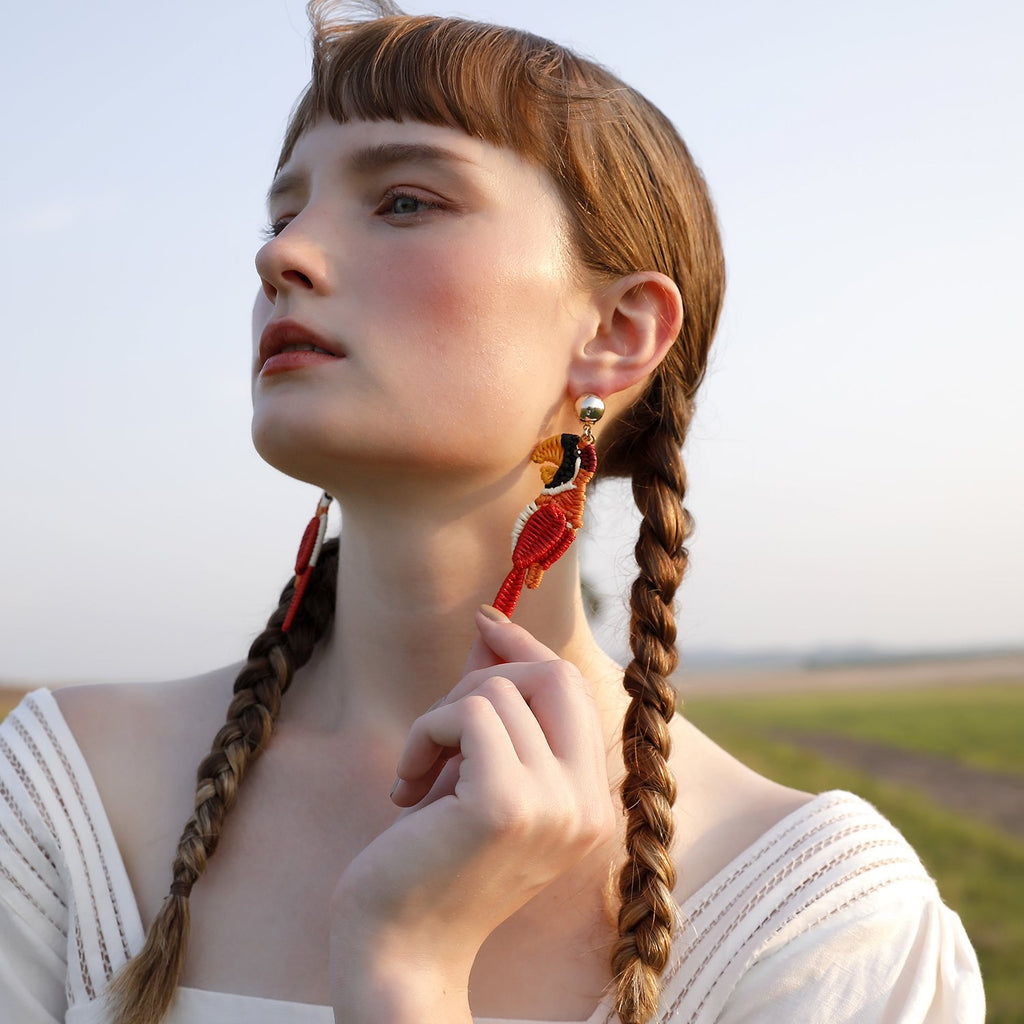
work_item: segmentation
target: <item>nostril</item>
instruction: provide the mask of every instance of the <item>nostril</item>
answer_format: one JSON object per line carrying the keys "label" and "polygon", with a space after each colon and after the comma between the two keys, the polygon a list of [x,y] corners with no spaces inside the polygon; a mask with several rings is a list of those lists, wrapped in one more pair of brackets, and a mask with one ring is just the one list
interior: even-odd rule
{"label": "nostril", "polygon": [[313,286],[311,279],[303,273],[293,269],[290,269],[283,272],[281,275],[284,280],[307,287],[312,288]]}

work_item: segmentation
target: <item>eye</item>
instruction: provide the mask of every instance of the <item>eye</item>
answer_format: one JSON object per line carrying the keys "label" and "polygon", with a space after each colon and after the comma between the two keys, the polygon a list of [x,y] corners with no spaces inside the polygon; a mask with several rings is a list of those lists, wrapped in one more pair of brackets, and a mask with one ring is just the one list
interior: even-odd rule
{"label": "eye", "polygon": [[280,218],[267,224],[260,229],[260,236],[265,241],[269,241],[278,236],[290,222],[290,218]]}
{"label": "eye", "polygon": [[420,201],[413,197],[409,196],[396,196],[391,202],[390,208],[392,213],[402,214],[418,212],[421,205]]}
{"label": "eye", "polygon": [[439,204],[428,200],[406,191],[388,190],[385,194],[376,212],[384,216],[409,217],[439,208]]}

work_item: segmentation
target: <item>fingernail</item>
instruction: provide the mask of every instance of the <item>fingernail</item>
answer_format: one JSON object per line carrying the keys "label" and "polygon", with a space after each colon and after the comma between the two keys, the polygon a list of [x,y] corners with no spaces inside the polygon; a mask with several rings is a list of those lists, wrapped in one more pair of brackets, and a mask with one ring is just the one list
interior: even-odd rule
{"label": "fingernail", "polygon": [[511,620],[503,613],[491,605],[487,604],[482,604],[479,609],[480,613],[486,618],[491,621],[501,623],[506,623]]}
{"label": "fingernail", "polygon": [[395,793],[400,785],[401,779],[397,776],[390,792],[389,798],[393,798]]}

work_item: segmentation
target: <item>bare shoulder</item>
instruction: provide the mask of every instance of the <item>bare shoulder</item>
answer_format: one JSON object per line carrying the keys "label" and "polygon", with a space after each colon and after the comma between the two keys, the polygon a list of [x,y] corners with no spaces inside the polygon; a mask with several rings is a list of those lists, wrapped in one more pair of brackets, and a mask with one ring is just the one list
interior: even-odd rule
{"label": "bare shoulder", "polygon": [[676,893],[684,901],[783,819],[812,800],[814,795],[781,785],[759,774],[739,761],[679,715],[673,723],[673,750],[671,762],[679,786],[675,810],[677,838],[676,859],[680,882]]}
{"label": "bare shoulder", "polygon": [[238,666],[232,666],[197,677],[165,683],[108,684],[68,687],[54,692],[56,702],[83,755],[102,802],[135,891],[146,892],[163,883],[177,837],[193,806],[196,768],[210,748],[213,737],[224,720]]}
{"label": "bare shoulder", "polygon": [[196,677],[161,683],[98,684],[67,687],[53,692],[56,702],[92,771],[101,773],[105,765],[114,764],[123,772],[125,764],[143,756],[148,761],[174,751],[180,745],[193,746],[198,725],[222,720],[231,696],[231,688],[239,667],[231,666]]}

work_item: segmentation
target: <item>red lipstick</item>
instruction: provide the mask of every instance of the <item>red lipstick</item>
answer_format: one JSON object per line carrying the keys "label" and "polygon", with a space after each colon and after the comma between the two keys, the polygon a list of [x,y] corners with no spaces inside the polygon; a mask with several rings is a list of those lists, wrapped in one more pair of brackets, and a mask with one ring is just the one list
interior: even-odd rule
{"label": "red lipstick", "polygon": [[261,334],[259,346],[259,373],[261,377],[319,364],[345,357],[343,353],[336,344],[322,337],[294,320],[285,319],[269,322]]}

